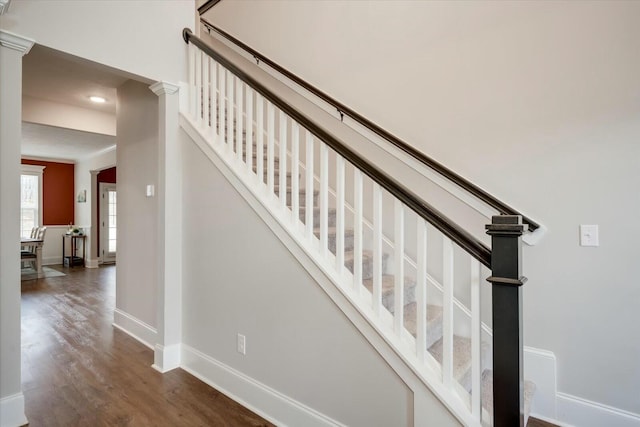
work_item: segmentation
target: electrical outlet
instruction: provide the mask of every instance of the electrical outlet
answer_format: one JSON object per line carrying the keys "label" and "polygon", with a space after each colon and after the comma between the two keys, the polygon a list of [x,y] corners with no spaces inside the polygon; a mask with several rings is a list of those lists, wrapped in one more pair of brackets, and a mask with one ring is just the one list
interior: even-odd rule
{"label": "electrical outlet", "polygon": [[244,335],[238,333],[237,336],[237,351],[242,354],[246,356],[246,339]]}
{"label": "electrical outlet", "polygon": [[598,225],[580,225],[580,246],[588,246],[595,247],[599,246],[599,240]]}

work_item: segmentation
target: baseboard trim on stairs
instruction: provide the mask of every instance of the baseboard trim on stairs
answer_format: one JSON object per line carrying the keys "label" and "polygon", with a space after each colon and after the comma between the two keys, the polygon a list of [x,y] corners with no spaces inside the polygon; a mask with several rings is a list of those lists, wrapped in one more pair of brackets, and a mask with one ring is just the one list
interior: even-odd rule
{"label": "baseboard trim on stairs", "polygon": [[[398,349],[404,347],[403,343],[392,342],[379,327],[369,320],[373,311],[364,312],[353,303],[346,290],[340,287],[337,280],[331,273],[333,266],[328,263],[317,262],[311,255],[311,246],[307,246],[295,239],[283,224],[290,216],[261,201],[256,194],[243,183],[240,177],[241,173],[233,169],[207,141],[203,135],[202,130],[181,112],[180,117],[180,126],[198,147],[213,163],[250,206],[298,261],[372,346],[383,358],[414,394],[414,400],[420,401],[419,393],[426,389],[439,399],[439,404],[443,404],[462,425],[476,425],[463,402],[458,396],[454,396],[440,381],[435,373],[426,368],[418,370],[412,362],[406,359]],[[427,421],[420,418],[424,413],[414,407],[415,425],[422,425]],[[391,321],[387,327],[391,328]]]}
{"label": "baseboard trim on stairs", "polygon": [[583,427],[598,427],[605,426],[628,427],[640,427],[640,415],[617,408],[564,393],[557,392],[558,422]]}
{"label": "baseboard trim on stairs", "polygon": [[0,399],[0,427],[19,427],[28,424],[28,421],[25,414],[25,406],[23,393],[17,393]]}
{"label": "baseboard trim on stairs", "polygon": [[297,426],[301,425],[310,427],[321,426],[344,426],[327,416],[316,411],[219,361],[193,348],[182,344],[182,369],[269,421],[280,426]]}
{"label": "baseboard trim on stairs", "polygon": [[156,342],[157,330],[144,322],[129,314],[117,308],[114,311],[114,319],[113,326],[129,335],[144,345],[153,350],[155,350],[154,342]]}

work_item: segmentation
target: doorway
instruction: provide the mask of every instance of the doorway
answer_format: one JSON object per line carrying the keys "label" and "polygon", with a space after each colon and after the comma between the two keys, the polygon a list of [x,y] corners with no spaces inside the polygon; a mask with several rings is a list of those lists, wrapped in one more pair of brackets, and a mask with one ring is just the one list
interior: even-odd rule
{"label": "doorway", "polygon": [[116,259],[117,241],[116,235],[117,225],[117,195],[116,184],[110,183],[103,183],[99,183],[100,207],[100,216],[99,220],[100,228],[100,252],[102,263],[115,263]]}

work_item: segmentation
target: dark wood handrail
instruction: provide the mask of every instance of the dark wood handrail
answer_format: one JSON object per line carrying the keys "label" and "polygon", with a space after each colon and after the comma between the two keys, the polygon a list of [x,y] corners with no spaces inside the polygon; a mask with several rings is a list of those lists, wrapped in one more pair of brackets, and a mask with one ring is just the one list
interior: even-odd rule
{"label": "dark wood handrail", "polygon": [[200,6],[197,10],[200,16],[206,12],[220,2],[222,0],[208,0]]}
{"label": "dark wood handrail", "polygon": [[451,221],[443,214],[400,183],[354,152],[346,144],[317,124],[305,114],[288,103],[269,89],[192,33],[190,29],[186,28],[183,31],[183,37],[186,42],[190,42],[207,54],[251,87],[326,144],[407,206],[414,211],[487,267],[491,267],[491,250],[485,245],[457,224]]}
{"label": "dark wood handrail", "polygon": [[534,231],[539,228],[539,224],[530,219],[455,172],[421,152],[350,108],[336,100],[324,92],[289,71],[262,54],[221,29],[212,24],[202,17],[201,22],[209,29],[214,31],[250,54],[258,61],[263,62],[272,68],[336,109],[341,114],[347,115],[360,124],[415,159],[446,178],[477,198],[495,209],[502,215],[519,215],[523,216],[523,222],[527,224],[530,231]]}

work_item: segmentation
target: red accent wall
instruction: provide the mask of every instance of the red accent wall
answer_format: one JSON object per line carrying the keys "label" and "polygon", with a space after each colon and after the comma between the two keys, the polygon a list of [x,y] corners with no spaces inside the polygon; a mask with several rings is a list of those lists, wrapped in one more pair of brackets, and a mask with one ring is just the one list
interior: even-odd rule
{"label": "red accent wall", "polygon": [[106,169],[99,172],[97,176],[97,181],[98,183],[102,182],[109,183],[116,183],[116,167],[111,167],[113,168]]}
{"label": "red accent wall", "polygon": [[43,225],[66,225],[74,222],[75,195],[74,178],[74,164],[61,163],[45,161],[22,159],[22,164],[45,166],[43,174]]}

